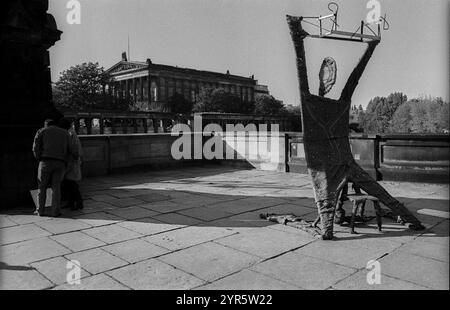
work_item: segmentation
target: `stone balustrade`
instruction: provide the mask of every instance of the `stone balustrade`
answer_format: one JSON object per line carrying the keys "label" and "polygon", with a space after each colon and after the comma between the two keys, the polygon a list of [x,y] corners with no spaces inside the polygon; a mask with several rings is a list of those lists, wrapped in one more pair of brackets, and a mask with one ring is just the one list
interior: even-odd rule
{"label": "stone balustrade", "polygon": [[[171,113],[157,112],[128,112],[112,111],[90,112],[84,112],[62,111],[64,116],[74,121],[75,128],[78,134],[85,135],[122,134],[157,133],[166,133],[171,131],[172,126],[179,123],[188,124],[193,131],[192,124],[195,116],[202,118],[203,129],[207,125],[212,123],[217,124],[226,132],[226,124],[234,125],[239,124],[246,126],[253,124],[256,126],[256,131],[259,131],[261,125],[267,125],[267,131],[294,131],[302,126],[300,117],[284,116],[265,116],[241,114],[215,113],[198,113],[190,115],[183,115]],[[278,124],[278,128],[274,126]]]}

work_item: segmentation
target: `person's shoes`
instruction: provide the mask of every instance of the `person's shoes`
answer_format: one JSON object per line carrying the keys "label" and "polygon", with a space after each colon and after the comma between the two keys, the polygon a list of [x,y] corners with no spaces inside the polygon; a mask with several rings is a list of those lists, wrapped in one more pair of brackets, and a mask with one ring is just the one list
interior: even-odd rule
{"label": "person's shoes", "polygon": [[37,210],[35,210],[33,214],[41,217],[46,216],[44,212],[40,212]]}
{"label": "person's shoes", "polygon": [[332,231],[328,231],[324,233],[321,236],[322,240],[332,240],[333,238],[333,233]]}

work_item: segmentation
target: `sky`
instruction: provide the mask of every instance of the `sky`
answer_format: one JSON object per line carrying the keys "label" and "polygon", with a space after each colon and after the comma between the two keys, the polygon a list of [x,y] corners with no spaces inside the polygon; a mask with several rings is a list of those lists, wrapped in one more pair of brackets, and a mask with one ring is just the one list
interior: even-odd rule
{"label": "sky", "polygon": [[[120,61],[122,52],[127,50],[128,37],[130,41],[130,60],[145,61],[148,57],[155,63],[205,70],[248,76],[254,75],[260,84],[268,85],[272,95],[286,104],[299,105],[299,93],[295,54],[285,15],[305,16],[330,14],[327,7],[329,1],[313,0],[81,0],[81,24],[69,24],[66,20],[70,10],[66,6],[69,0],[50,0],[49,12],[55,17],[58,27],[63,33],[60,40],[50,49],[52,81],[57,81],[61,72],[74,65],[89,61],[97,62],[106,69]],[[385,12],[391,29],[382,33],[382,39],[365,71],[353,96],[353,104],[366,107],[370,99],[376,96],[386,96],[395,91],[400,91],[412,98],[422,95],[440,96],[449,101],[450,66],[448,53],[450,45],[449,27],[450,0],[379,0],[383,16]],[[365,44],[329,40],[307,39],[306,44],[307,61],[311,92],[317,93],[319,68],[324,57],[332,57],[337,61],[337,84],[327,96],[337,98],[347,78],[364,51]],[[339,6],[338,18],[339,30],[354,32],[372,9],[366,7],[368,0],[334,0]],[[317,32],[317,27],[304,26],[310,33]]]}

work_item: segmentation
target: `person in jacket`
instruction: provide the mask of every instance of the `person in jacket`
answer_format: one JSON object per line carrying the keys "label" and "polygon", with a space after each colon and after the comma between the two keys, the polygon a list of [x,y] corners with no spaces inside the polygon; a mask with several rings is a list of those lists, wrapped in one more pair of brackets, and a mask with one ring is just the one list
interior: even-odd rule
{"label": "person in jacket", "polygon": [[72,125],[72,122],[66,118],[62,118],[59,122],[59,126],[63,129],[68,131],[69,135],[69,143],[73,149],[77,151],[77,156],[74,156],[74,154],[68,154],[67,165],[62,183],[62,194],[65,199],[68,203],[65,207],[72,210],[76,210],[83,209],[83,201],[78,182],[82,179],[81,169],[81,165],[82,149],[80,141]]}
{"label": "person in jacket", "polygon": [[[35,214],[42,216],[47,215],[55,217],[61,215],[60,210],[61,194],[60,187],[65,171],[67,163],[67,156],[72,153],[74,157],[78,157],[78,151],[69,144],[69,133],[65,130],[56,126],[55,122],[51,120],[46,120],[44,128],[39,129],[36,134],[34,140],[32,150],[35,157],[39,162],[38,171],[38,205]],[[52,204],[50,214],[45,214],[46,193],[49,186],[52,188]]]}

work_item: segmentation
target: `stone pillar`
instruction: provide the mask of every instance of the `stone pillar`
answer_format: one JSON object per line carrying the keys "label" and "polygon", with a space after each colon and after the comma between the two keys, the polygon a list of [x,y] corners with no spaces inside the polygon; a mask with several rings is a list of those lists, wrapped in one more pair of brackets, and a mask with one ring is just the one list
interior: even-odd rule
{"label": "stone pillar", "polygon": [[94,119],[90,118],[84,118],[85,125],[86,127],[86,131],[87,135],[91,135],[92,133],[92,120]]}
{"label": "stone pillar", "polygon": [[78,117],[77,116],[74,120],[74,127],[77,134],[79,134],[80,130],[80,121]]}
{"label": "stone pillar", "polygon": [[140,77],[139,80],[139,99],[140,101],[144,101],[144,87],[143,83],[144,81],[143,77]]}
{"label": "stone pillar", "polygon": [[48,12],[48,0],[21,1],[17,0],[2,1],[2,10],[0,14],[0,58],[3,81],[0,83],[1,97],[0,129],[2,136],[0,147],[0,195],[1,199],[0,208],[9,208],[20,205],[27,206],[34,206],[28,190],[37,188],[36,176],[37,168],[37,163],[31,151],[34,136],[37,130],[42,127],[46,118],[58,119],[63,115],[55,109],[52,103],[52,90],[51,86],[49,50],[60,38],[61,32],[57,28],[55,20]]}
{"label": "stone pillar", "polygon": [[104,118],[101,116],[100,115],[99,122],[99,127],[100,131],[99,133],[103,135],[104,133]]}
{"label": "stone pillar", "polygon": [[143,123],[144,133],[147,133],[148,131],[148,120],[147,118],[143,118],[142,121]]}
{"label": "stone pillar", "polygon": [[125,80],[125,99],[127,99],[127,101],[130,97],[130,80],[126,79],[128,80]]}
{"label": "stone pillar", "polygon": [[116,120],[115,118],[111,118],[110,120],[111,124],[111,134],[116,134],[116,129],[115,124],[116,126]]}

